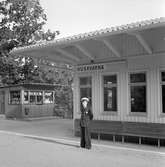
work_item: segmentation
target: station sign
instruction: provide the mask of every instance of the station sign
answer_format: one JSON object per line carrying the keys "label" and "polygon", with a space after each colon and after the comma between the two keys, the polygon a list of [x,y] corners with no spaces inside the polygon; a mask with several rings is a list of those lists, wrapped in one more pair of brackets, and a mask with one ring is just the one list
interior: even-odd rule
{"label": "station sign", "polygon": [[105,65],[103,64],[95,64],[93,65],[89,65],[77,66],[77,72],[82,72],[93,71],[97,71],[104,70],[105,69]]}

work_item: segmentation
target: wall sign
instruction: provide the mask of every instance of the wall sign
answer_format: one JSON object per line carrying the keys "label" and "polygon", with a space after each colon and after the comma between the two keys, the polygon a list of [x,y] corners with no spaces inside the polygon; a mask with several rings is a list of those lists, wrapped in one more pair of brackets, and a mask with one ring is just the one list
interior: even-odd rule
{"label": "wall sign", "polygon": [[100,65],[90,65],[78,66],[77,69],[78,72],[82,72],[91,71],[100,70],[104,70],[105,68],[106,67],[102,64]]}

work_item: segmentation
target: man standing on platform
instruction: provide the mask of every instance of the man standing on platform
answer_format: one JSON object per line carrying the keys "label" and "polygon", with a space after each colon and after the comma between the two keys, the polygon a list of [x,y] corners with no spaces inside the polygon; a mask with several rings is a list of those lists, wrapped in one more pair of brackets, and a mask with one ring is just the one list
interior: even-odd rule
{"label": "man standing on platform", "polygon": [[80,131],[81,139],[80,146],[83,148],[91,149],[91,139],[90,126],[90,122],[93,118],[93,114],[91,110],[91,106],[89,104],[89,99],[87,97],[83,97],[81,100],[81,111],[80,126]]}

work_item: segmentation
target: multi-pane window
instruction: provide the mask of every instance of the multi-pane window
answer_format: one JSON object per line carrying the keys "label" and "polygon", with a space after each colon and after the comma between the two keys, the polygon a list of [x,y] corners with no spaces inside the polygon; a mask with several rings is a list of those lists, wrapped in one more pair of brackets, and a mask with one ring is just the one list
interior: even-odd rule
{"label": "multi-pane window", "polygon": [[117,75],[110,75],[106,76],[103,76],[104,90],[104,111],[112,111],[116,112],[117,110]]}
{"label": "multi-pane window", "polygon": [[20,91],[10,91],[10,104],[20,104],[21,98]]}
{"label": "multi-pane window", "polygon": [[44,103],[48,104],[53,103],[53,92],[49,91],[45,91],[44,96]]}
{"label": "multi-pane window", "polygon": [[36,102],[36,92],[32,91],[30,93],[29,91],[29,96],[30,102],[31,104],[35,104]]}
{"label": "multi-pane window", "polygon": [[30,91],[29,94],[30,104],[42,104],[43,102],[43,93],[40,91]]}
{"label": "multi-pane window", "polygon": [[165,113],[165,71],[164,71],[162,72],[161,73],[161,86],[162,100],[162,112]]}
{"label": "multi-pane window", "polygon": [[134,73],[130,74],[130,98],[131,108],[131,112],[138,112],[145,113],[147,109],[146,100],[147,96],[146,94],[147,90],[146,81],[146,73],[142,72],[138,72],[140,73]]}
{"label": "multi-pane window", "polygon": [[80,83],[80,100],[82,97],[86,97],[90,99],[90,103],[91,102],[92,92],[92,78],[90,77],[80,77],[80,81],[79,79]]}
{"label": "multi-pane window", "polygon": [[44,94],[43,91],[24,91],[24,104],[44,104],[42,103],[47,104],[53,103],[53,98],[54,98],[53,96],[54,92],[52,91],[44,91]]}

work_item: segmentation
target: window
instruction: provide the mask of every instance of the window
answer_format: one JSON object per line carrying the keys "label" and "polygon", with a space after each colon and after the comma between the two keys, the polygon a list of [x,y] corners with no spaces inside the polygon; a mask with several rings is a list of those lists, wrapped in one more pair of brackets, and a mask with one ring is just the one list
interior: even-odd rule
{"label": "window", "polygon": [[162,100],[162,112],[165,113],[165,71],[164,71],[162,72],[161,73],[161,86]]}
{"label": "window", "polygon": [[40,91],[30,91],[29,94],[30,104],[42,104],[43,102],[43,93]]}
{"label": "window", "polygon": [[107,76],[103,76],[104,90],[104,111],[111,111],[109,112],[115,111],[116,113],[117,109],[117,75],[109,75]]}
{"label": "window", "polygon": [[45,91],[44,96],[44,103],[47,104],[53,103],[53,92],[49,91]]}
{"label": "window", "polygon": [[130,74],[130,98],[131,108],[131,112],[136,112],[145,113],[146,111],[146,73],[132,73],[134,74]]}
{"label": "window", "polygon": [[24,91],[24,104],[28,104],[29,102],[29,95],[28,91]]}
{"label": "window", "polygon": [[20,91],[10,91],[10,104],[20,104],[20,99],[21,101],[20,95]]}
{"label": "window", "polygon": [[35,96],[35,92],[29,92],[30,102],[31,104],[35,104],[36,100]]}
{"label": "window", "polygon": [[91,103],[92,91],[92,78],[90,77],[80,77],[80,99],[83,97],[88,97],[90,100]]}
{"label": "window", "polygon": [[[43,95],[43,91],[24,91],[24,104],[44,104],[42,103],[48,104],[53,103],[53,91],[45,91]],[[43,97],[44,94],[44,99]]]}
{"label": "window", "polygon": [[36,104],[42,104],[43,102],[43,93],[41,92],[36,92]]}

